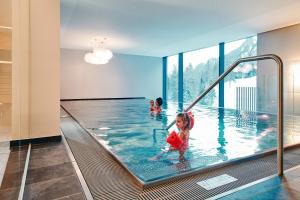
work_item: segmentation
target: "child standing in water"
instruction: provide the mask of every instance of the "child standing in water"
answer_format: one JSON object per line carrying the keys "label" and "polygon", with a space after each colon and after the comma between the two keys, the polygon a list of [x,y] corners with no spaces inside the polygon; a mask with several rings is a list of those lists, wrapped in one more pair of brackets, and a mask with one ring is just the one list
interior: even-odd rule
{"label": "child standing in water", "polygon": [[188,113],[179,113],[176,118],[176,125],[179,129],[180,130],[178,134],[178,135],[181,139],[182,140],[182,144],[176,149],[175,148],[171,146],[169,150],[170,151],[174,150],[178,150],[179,154],[179,160],[181,161],[185,160],[184,156],[185,152],[187,149],[189,145],[188,143],[189,137],[189,126],[190,122],[189,118]]}
{"label": "child standing in water", "polygon": [[190,121],[188,113],[179,113],[176,117],[176,125],[180,131],[179,130],[178,136],[182,141],[181,145],[177,148],[170,146],[168,151],[162,151],[161,153],[154,157],[150,158],[150,160],[156,160],[160,158],[164,153],[171,151],[178,151],[179,153],[179,161],[184,161],[185,159],[184,155],[186,150],[188,149],[189,143],[188,145],[189,135],[189,131]]}
{"label": "child standing in water", "polygon": [[154,100],[151,99],[150,102],[150,106],[149,110],[150,112],[154,112],[155,110]]}

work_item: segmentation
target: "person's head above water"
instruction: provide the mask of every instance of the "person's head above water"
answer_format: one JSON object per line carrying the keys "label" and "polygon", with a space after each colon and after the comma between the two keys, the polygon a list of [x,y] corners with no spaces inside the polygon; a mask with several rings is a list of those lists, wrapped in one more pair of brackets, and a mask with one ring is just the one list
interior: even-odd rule
{"label": "person's head above water", "polygon": [[163,99],[160,97],[159,96],[156,100],[156,104],[157,106],[161,106],[163,103]]}
{"label": "person's head above water", "polygon": [[179,129],[184,130],[189,129],[190,127],[190,119],[188,113],[178,113],[176,117],[176,124]]}

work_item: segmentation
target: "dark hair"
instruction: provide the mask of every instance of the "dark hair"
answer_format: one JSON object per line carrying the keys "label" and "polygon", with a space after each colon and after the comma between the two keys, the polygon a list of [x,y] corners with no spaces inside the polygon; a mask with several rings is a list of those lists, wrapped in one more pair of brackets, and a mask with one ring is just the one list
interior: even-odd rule
{"label": "dark hair", "polygon": [[163,103],[163,99],[160,97],[159,96],[156,100],[157,103],[160,107]]}
{"label": "dark hair", "polygon": [[187,122],[187,125],[184,127],[189,129],[190,127],[190,119],[188,113],[184,112],[183,113],[179,113],[178,112],[177,117],[181,117],[183,120],[183,122]]}

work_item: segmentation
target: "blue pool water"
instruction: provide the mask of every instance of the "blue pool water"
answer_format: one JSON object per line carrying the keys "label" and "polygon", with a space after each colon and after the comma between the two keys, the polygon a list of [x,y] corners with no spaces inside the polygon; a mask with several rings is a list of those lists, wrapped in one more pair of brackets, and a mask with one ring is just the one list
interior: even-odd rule
{"label": "blue pool water", "polygon": [[[181,173],[195,170],[226,161],[251,155],[276,147],[277,143],[276,136],[277,133],[276,128],[277,127],[276,116],[264,113],[240,112],[235,110],[216,108],[208,108],[196,106],[191,110],[195,116],[195,127],[190,131],[189,148],[185,154],[186,162],[178,162],[178,152],[165,153],[160,159],[156,160],[149,159],[158,154],[168,146],[165,141],[168,134],[164,129],[170,122],[174,120],[177,112],[176,104],[169,104],[168,109],[164,109],[162,115],[154,116],[149,113],[149,100],[141,99],[133,100],[114,100],[66,101],[61,103],[81,124],[98,138],[100,142],[106,146],[133,174],[145,183],[166,178],[175,176]],[[286,130],[285,139],[285,144],[294,144],[300,141],[299,135],[291,134]],[[175,126],[169,130],[177,130]]]}

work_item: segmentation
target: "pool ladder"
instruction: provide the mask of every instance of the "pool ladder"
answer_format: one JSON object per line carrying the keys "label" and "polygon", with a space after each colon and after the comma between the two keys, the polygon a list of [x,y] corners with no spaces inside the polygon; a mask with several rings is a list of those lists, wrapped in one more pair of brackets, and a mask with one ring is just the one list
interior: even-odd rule
{"label": "pool ladder", "polygon": [[[236,67],[241,63],[248,62],[263,60],[273,60],[277,63],[278,67],[278,83],[277,81],[278,89],[277,87],[278,94],[277,115],[277,149],[277,172],[279,176],[283,176],[283,63],[280,57],[274,54],[265,54],[267,55],[262,55],[250,57],[242,58],[239,59],[235,62],[221,75],[220,75],[218,79],[200,95],[185,109],[184,108],[184,112],[187,112],[198,102],[208,93],[221,81]],[[169,124],[166,128],[167,131],[170,128],[175,124],[175,120]]]}

